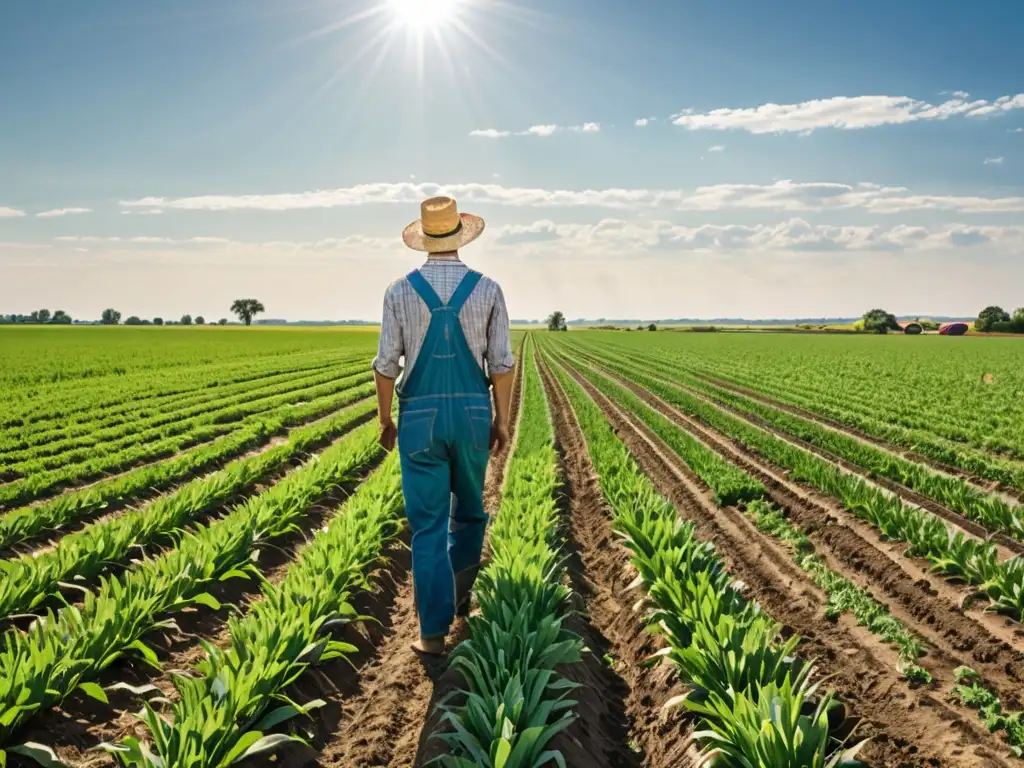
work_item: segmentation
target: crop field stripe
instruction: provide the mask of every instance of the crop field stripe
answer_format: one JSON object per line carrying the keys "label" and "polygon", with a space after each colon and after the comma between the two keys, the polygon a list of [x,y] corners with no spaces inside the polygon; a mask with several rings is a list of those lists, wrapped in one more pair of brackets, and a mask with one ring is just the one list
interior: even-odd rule
{"label": "crop field stripe", "polygon": [[330,366],[329,371],[303,372],[298,375],[260,379],[256,386],[251,382],[222,389],[212,389],[199,398],[183,398],[167,402],[161,408],[155,409],[142,406],[118,414],[110,420],[60,425],[42,432],[12,433],[5,439],[4,444],[16,446],[8,449],[0,448],[0,466],[22,460],[62,453],[77,447],[118,438],[134,430],[138,431],[185,419],[190,416],[206,413],[267,395],[305,388],[360,372],[359,364],[364,364],[363,372],[370,366],[360,360],[355,360],[343,367]]}
{"label": "crop field stripe", "polygon": [[[709,368],[682,362],[678,363],[694,377],[751,389],[756,392],[769,394],[785,403],[804,408],[817,416],[835,421],[847,428],[859,430],[871,437],[917,452],[930,459],[956,468],[962,471],[1024,490],[1024,465],[989,454],[960,442],[950,441],[924,429],[910,429],[882,418],[872,412],[853,413],[843,398],[803,387],[791,378],[781,383],[764,374],[754,377],[737,373],[741,361],[731,361],[728,369]],[[594,351],[603,350],[604,355],[612,348],[623,358],[639,362],[650,358],[634,348],[622,347],[617,344],[596,344],[591,340],[580,342],[574,340],[573,345]],[[675,359],[670,350],[665,349],[662,357]],[[806,395],[794,394],[806,390],[812,394]]]}
{"label": "crop field stripe", "polygon": [[899,498],[841,470],[812,453],[785,441],[728,413],[660,379],[638,372],[634,367],[608,363],[607,367],[626,379],[641,386],[715,429],[737,440],[777,465],[792,471],[795,479],[807,482],[841,502],[844,507],[879,530],[888,538],[909,543],[908,555],[922,557],[930,561],[935,570],[978,587],[985,592],[998,608],[1019,619],[1024,606],[1024,557],[1018,556],[1000,561],[997,548],[991,543],[970,538],[961,531],[950,531],[943,520],[926,511],[905,505]]}
{"label": "crop field stripe", "polygon": [[[120,408],[132,410],[142,403],[151,406],[168,399],[188,396],[195,391],[258,380],[264,376],[298,370],[290,355],[222,365],[198,365],[192,368],[169,371],[161,368],[151,371],[139,372],[129,377],[107,377],[71,388],[65,383],[45,387],[29,386],[11,391],[8,410],[0,412],[0,427],[28,427],[36,422],[62,420],[77,421],[70,416],[85,414],[88,420],[91,413],[115,413]],[[350,348],[331,354],[302,355],[311,359],[298,364],[298,369],[311,362],[310,370],[357,359],[359,355]],[[19,409],[13,408],[19,399],[26,405]],[[373,355],[369,351],[361,357],[368,359]]]}
{"label": "crop field stripe", "polygon": [[[569,592],[564,583],[565,567],[559,544],[559,518],[556,495],[559,484],[552,426],[532,349],[528,342],[523,351],[523,397],[516,443],[506,470],[500,511],[490,529],[491,560],[479,576],[475,591],[481,615],[469,618],[470,636],[451,655],[451,667],[462,673],[464,699],[456,706],[443,705],[443,720],[455,728],[438,736],[448,744],[451,754],[442,762],[453,765],[460,759],[480,766],[505,758],[510,765],[543,765],[557,754],[546,748],[553,737],[576,719],[572,691],[577,686],[555,667],[580,662],[583,645],[579,637],[565,628]],[[504,709],[510,695],[524,703],[513,712]]]}
{"label": "crop field stripe", "polygon": [[185,434],[168,437],[146,445],[131,446],[116,453],[57,469],[42,471],[0,487],[0,508],[21,504],[56,493],[62,488],[69,487],[146,463],[176,455],[183,449],[244,427],[247,420],[258,421],[265,411],[345,391],[367,381],[373,374],[363,373],[309,389],[266,398],[255,404],[239,405],[216,416],[221,422],[208,423],[205,416],[194,417],[195,428]]}
{"label": "crop field stripe", "polygon": [[87,590],[82,605],[71,605],[32,624],[28,630],[9,629],[0,641],[0,679],[9,683],[0,693],[0,752],[17,746],[16,733],[31,715],[54,706],[76,690],[105,700],[105,693],[93,682],[100,672],[125,655],[134,655],[159,667],[154,653],[141,640],[149,630],[174,626],[172,620],[163,617],[197,604],[219,610],[220,605],[207,590],[210,585],[233,578],[259,578],[253,556],[258,549],[293,531],[315,502],[343,483],[350,483],[381,454],[376,424],[368,424],[351,433],[261,495],[240,505],[222,518],[183,534],[176,548],[157,557],[144,559],[119,577],[101,580],[95,592]]}
{"label": "crop field stripe", "polygon": [[[697,527],[705,539],[717,541],[736,569],[733,577],[742,578],[768,603],[768,611],[802,637],[816,660],[829,660],[830,678],[867,720],[859,729],[871,738],[869,764],[901,764],[908,755],[897,745],[934,743],[938,752],[914,752],[919,760],[906,765],[929,765],[926,756],[964,754],[964,744],[977,746],[994,740],[952,701],[930,695],[951,690],[957,680],[956,670],[972,656],[962,649],[975,648],[974,661],[984,659],[982,680],[988,679],[1015,703],[1022,666],[1007,646],[992,658],[993,638],[981,639],[983,633],[948,634],[954,627],[938,618],[955,612],[952,603],[935,614],[908,612],[898,599],[894,613],[871,596],[881,584],[892,584],[892,576],[861,578],[855,564],[866,561],[873,545],[865,539],[847,553],[854,559],[836,559],[831,539],[818,537],[823,519],[810,508],[781,498],[781,509],[759,499],[745,504],[745,511],[687,500],[700,489],[685,490],[687,483],[677,474],[684,465],[670,446],[641,419],[628,416],[617,399],[600,391],[578,370],[567,368],[605,413],[617,431],[658,486]],[[894,696],[916,714],[894,728],[892,701]],[[940,602],[923,592],[911,604],[916,608]],[[799,584],[810,581],[822,595],[814,598]],[[778,566],[786,560],[796,564],[798,571]],[[854,533],[840,522],[837,527],[849,538]],[[958,632],[971,624],[959,615]],[[919,585],[907,576],[905,585],[916,589]],[[919,662],[917,655],[927,646],[927,657]],[[1000,751],[998,742],[981,749]],[[814,548],[802,528],[814,535]],[[808,602],[815,619],[808,621]],[[778,498],[775,487],[765,493]],[[934,683],[920,688],[933,675]],[[878,639],[867,639],[865,629]],[[845,613],[854,621],[841,621]],[[899,655],[889,649],[893,642]],[[869,721],[876,730],[864,728]]]}
{"label": "crop field stripe", "polygon": [[885,643],[895,643],[900,648],[902,673],[921,678],[928,675],[917,663],[924,646],[901,623],[890,615],[886,606],[826,565],[824,561],[813,553],[810,541],[800,527],[786,520],[785,516],[771,504],[761,483],[741,469],[728,465],[736,473],[746,478],[747,495],[724,500],[713,482],[708,481],[706,462],[702,459],[695,463],[691,462],[692,451],[678,448],[697,441],[680,427],[652,408],[626,388],[569,358],[558,356],[558,360],[586,380],[620,409],[625,409],[649,428],[708,486],[719,506],[742,505],[747,516],[752,519],[761,531],[781,541],[791,552],[796,563],[829,598],[825,616],[830,619],[848,612]]}
{"label": "crop field stripe", "polygon": [[230,621],[230,635],[225,649],[207,645],[207,657],[196,666],[192,676],[175,676],[175,684],[181,695],[169,708],[169,719],[147,702],[141,719],[151,734],[151,743],[145,746],[134,737],[107,748],[122,765],[150,767],[180,765],[187,759],[201,766],[225,765],[272,751],[301,738],[280,733],[277,726],[325,705],[318,699],[297,706],[284,695],[288,688],[309,666],[351,654],[358,649],[331,637],[333,631],[359,619],[352,602],[356,594],[373,588],[368,574],[403,527],[401,481],[397,454],[392,454],[348,499],[326,527],[302,549],[278,585],[264,582],[262,599],[252,603],[247,613]]}
{"label": "crop field stripe", "polygon": [[[766,360],[759,361],[760,366],[744,358],[709,360],[691,353],[682,355],[686,366],[695,371],[730,379],[743,376],[817,400],[839,403],[846,409],[898,424],[908,429],[925,431],[954,443],[969,445],[994,457],[1005,453],[1024,459],[1024,439],[1019,430],[1020,419],[1024,418],[1024,410],[1010,398],[1000,398],[984,387],[958,388],[957,395],[964,398],[963,407],[953,410],[948,408],[948,399],[940,386],[922,389],[903,382],[904,377],[886,376],[885,382],[890,397],[878,398],[876,383],[870,379],[844,377],[841,390],[831,387],[837,381],[827,368],[811,371],[809,376],[788,377],[784,385],[778,379],[783,370]],[[942,369],[928,369],[934,383],[938,384],[943,373]],[[656,354],[669,353],[668,348],[656,347]],[[892,374],[892,370],[880,370],[881,374]],[[913,408],[905,407],[904,403],[913,403]]]}
{"label": "crop field stripe", "polygon": [[[806,443],[800,447],[822,451],[827,459],[841,462],[845,460],[868,473],[888,478],[904,488],[933,500],[951,511],[976,524],[970,532],[983,537],[992,532],[1008,534],[1019,541],[1005,543],[1020,553],[1024,548],[1024,507],[1007,503],[1002,498],[984,492],[961,479],[934,471],[922,465],[864,443],[853,437],[722,388],[691,377],[680,367],[646,358],[642,366],[671,378],[671,383],[695,395],[708,397],[727,410],[764,428],[778,431]],[[588,353],[592,358],[605,364],[615,362],[613,357]],[[910,502],[921,503],[910,494]],[[900,488],[889,488],[901,493]]]}
{"label": "crop field stripe", "polygon": [[[782,749],[774,732],[781,722],[761,714],[773,706],[777,712],[798,713],[806,709],[814,714],[785,718],[802,734],[789,742],[790,749],[773,755],[773,765],[823,766],[836,747],[829,734],[829,710],[834,706],[831,693],[818,697],[817,684],[810,682],[814,669],[794,656],[798,638],[782,639],[779,626],[739,593],[714,547],[696,539],[694,525],[680,521],[676,508],[658,492],[612,429],[601,410],[564,370],[555,366],[553,373],[571,402],[606,499],[614,513],[614,525],[623,535],[653,606],[646,617],[652,627],[658,627],[668,644],[662,655],[674,663],[683,679],[691,686],[691,693],[674,704],[687,708],[703,725],[693,736],[704,747],[736,760],[756,760],[760,748]],[[720,673],[743,668],[744,672],[731,678]]]}
{"label": "crop field stripe", "polygon": [[167,414],[154,419],[125,424],[86,437],[72,438],[60,452],[6,464],[0,463],[0,478],[24,478],[58,468],[65,468],[124,452],[136,444],[143,446],[181,436],[201,442],[210,435],[215,437],[232,430],[266,412],[298,400],[310,399],[370,380],[372,376],[364,366],[358,366],[333,376],[319,377],[294,388],[270,388],[250,399],[236,395],[223,404],[207,409],[203,406],[192,407],[178,415]]}
{"label": "crop field stripe", "polygon": [[356,363],[363,358],[359,356],[348,356],[334,361],[318,361],[312,366],[280,370],[280,365],[268,368],[266,372],[249,370],[244,380],[221,383],[215,379],[177,393],[155,397],[141,395],[108,407],[89,407],[88,403],[78,412],[7,428],[0,449],[4,456],[30,442],[39,443],[61,437],[83,435],[133,419],[144,418],[202,403],[214,401],[230,395],[251,390],[254,385],[261,386],[303,379],[331,369],[336,369]]}
{"label": "crop field stripe", "polygon": [[313,425],[295,429],[290,433],[288,442],[253,456],[237,460],[215,474],[193,480],[172,493],[136,510],[92,524],[78,532],[65,535],[52,550],[0,561],[0,571],[5,577],[0,586],[0,617],[33,611],[59,592],[62,583],[74,580],[93,580],[113,564],[125,559],[134,548],[169,542],[202,516],[220,507],[325,441],[336,439],[375,412],[375,401],[368,399]]}
{"label": "crop field stripe", "polygon": [[207,470],[250,449],[265,444],[274,436],[291,429],[293,438],[296,427],[329,415],[338,409],[374,394],[374,385],[370,383],[293,408],[285,407],[207,445],[199,446],[166,461],[150,464],[78,490],[68,491],[50,500],[17,508],[0,515],[0,549],[5,549],[103,511],[110,511],[124,506],[141,496],[160,492],[191,475]]}

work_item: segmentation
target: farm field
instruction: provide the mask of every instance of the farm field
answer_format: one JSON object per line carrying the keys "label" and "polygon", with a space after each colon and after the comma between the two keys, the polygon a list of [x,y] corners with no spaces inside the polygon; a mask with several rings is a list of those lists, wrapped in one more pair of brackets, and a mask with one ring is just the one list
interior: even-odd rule
{"label": "farm field", "polygon": [[377,334],[361,330],[228,328],[0,328],[0,765],[207,767],[233,765],[583,767],[756,766],[1019,766],[1024,750],[1024,347],[1015,339],[610,332],[518,333],[513,442],[506,454],[492,457],[484,496],[492,516],[472,616],[457,620],[449,659],[424,663],[407,650],[417,633],[398,461],[378,446],[371,373]]}

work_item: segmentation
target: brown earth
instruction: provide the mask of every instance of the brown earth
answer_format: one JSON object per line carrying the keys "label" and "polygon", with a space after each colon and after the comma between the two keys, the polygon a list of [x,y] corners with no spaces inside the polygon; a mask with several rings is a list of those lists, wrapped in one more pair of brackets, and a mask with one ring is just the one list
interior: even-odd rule
{"label": "brown earth", "polygon": [[823,617],[824,596],[797,567],[782,547],[758,531],[738,510],[714,507],[708,492],[676,455],[647,428],[633,421],[578,375],[574,374],[605,412],[642,467],[664,494],[673,500],[682,515],[696,525],[700,537],[714,541],[740,579],[768,613],[802,638],[801,653],[814,659],[857,719],[856,737],[871,739],[862,755],[873,765],[934,765],[957,766],[1002,765],[1006,748],[980,726],[972,712],[958,711],[926,690],[910,690],[895,669],[895,653],[846,616],[834,624]]}
{"label": "brown earth", "polygon": [[[607,508],[581,432],[569,402],[543,363],[540,369],[554,419],[557,443],[568,500],[568,540],[570,581],[582,605],[582,616],[590,626],[584,636],[594,659],[578,666],[579,680],[592,689],[593,695],[580,699],[580,720],[552,744],[563,751],[569,766],[643,766],[650,768],[697,765],[697,757],[691,738],[692,724],[677,708],[663,709],[666,701],[686,691],[667,663],[648,668],[645,663],[665,642],[645,630],[641,616],[633,610],[642,593],[626,589],[637,575],[628,552],[615,536]],[[610,663],[601,670],[595,669],[598,653]]]}

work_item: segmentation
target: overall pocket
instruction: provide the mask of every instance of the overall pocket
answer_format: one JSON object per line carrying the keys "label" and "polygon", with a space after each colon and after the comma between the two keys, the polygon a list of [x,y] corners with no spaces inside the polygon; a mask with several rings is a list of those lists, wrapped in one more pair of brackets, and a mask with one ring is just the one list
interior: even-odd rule
{"label": "overall pocket", "polygon": [[474,448],[478,451],[486,452],[490,450],[490,433],[492,422],[491,406],[465,406]]}
{"label": "overall pocket", "polygon": [[400,451],[409,457],[429,450],[433,442],[434,425],[437,413],[437,408],[414,410],[400,413],[398,427],[398,442]]}

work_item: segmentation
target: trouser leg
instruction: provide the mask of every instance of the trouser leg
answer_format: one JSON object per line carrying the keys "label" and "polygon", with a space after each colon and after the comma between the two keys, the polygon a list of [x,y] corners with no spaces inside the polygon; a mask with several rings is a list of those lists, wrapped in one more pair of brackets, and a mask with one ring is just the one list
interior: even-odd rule
{"label": "trouser leg", "polygon": [[412,555],[415,598],[421,635],[427,639],[446,636],[454,617],[455,603],[454,577],[448,551],[448,542],[451,498],[450,469],[448,461],[429,452],[410,457],[401,455],[402,482],[406,508],[406,516],[412,532]]}
{"label": "trouser leg", "polygon": [[449,556],[457,582],[457,601],[469,596],[480,562],[487,520],[487,515],[483,505],[483,491],[489,455],[487,451],[476,450],[472,441],[456,442],[452,449],[451,480],[454,498],[449,540]]}

